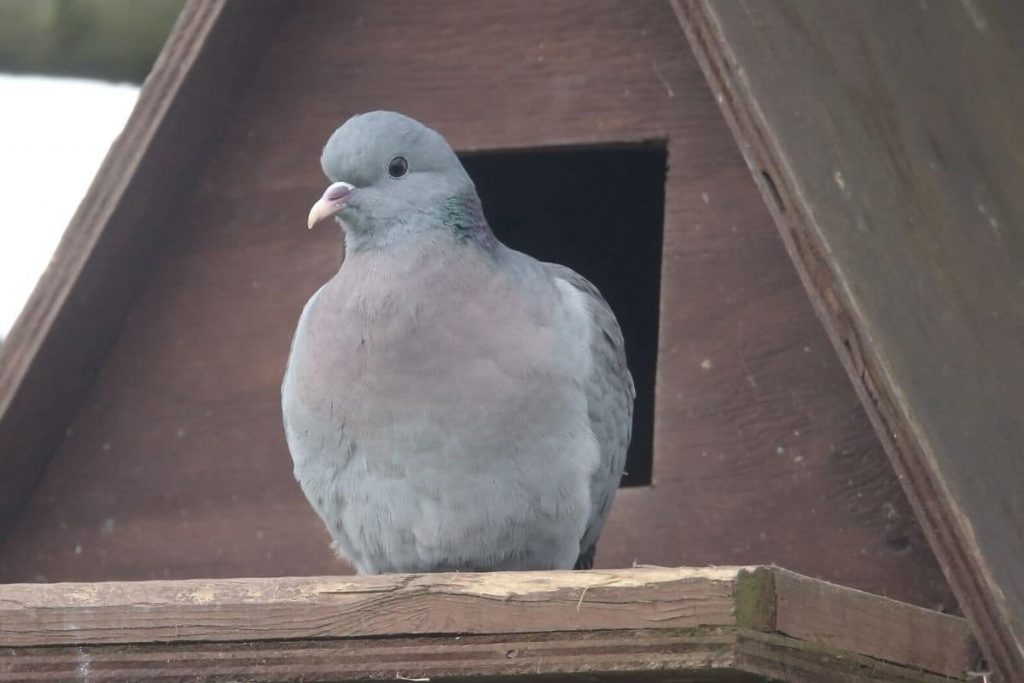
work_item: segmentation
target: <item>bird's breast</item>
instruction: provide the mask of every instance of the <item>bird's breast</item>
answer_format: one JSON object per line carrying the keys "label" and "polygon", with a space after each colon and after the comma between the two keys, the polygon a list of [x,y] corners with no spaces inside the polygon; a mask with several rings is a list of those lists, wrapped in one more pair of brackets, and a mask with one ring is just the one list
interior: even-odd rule
{"label": "bird's breast", "polygon": [[509,448],[529,448],[539,440],[584,429],[585,401],[564,364],[564,349],[555,324],[537,318],[528,302],[501,284],[481,282],[469,287],[432,288],[423,283],[415,292],[384,288],[322,293],[300,326],[289,374],[301,393],[306,420],[341,429],[374,459],[452,457],[491,451],[498,440]]}

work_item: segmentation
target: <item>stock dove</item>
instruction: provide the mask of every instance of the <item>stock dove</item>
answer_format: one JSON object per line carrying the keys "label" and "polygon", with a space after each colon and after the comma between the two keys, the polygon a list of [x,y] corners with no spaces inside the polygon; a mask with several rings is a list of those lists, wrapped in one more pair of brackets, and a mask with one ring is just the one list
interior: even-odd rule
{"label": "stock dove", "polygon": [[309,213],[309,228],[332,215],[344,231],[346,254],[339,271],[309,299],[298,322],[281,390],[285,431],[299,485],[333,537],[335,551],[362,573],[588,568],[622,474],[631,431],[634,388],[627,366],[622,334],[611,309],[594,286],[569,268],[538,261],[499,242],[486,222],[474,184],[441,134],[401,114],[379,111],[355,116],[334,132],[323,151],[320,164],[331,183]]}

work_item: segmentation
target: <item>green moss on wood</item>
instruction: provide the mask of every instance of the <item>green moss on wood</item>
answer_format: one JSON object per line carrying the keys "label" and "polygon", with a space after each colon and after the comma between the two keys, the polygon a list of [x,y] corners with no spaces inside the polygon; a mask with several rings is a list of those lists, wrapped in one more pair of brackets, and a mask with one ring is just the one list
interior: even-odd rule
{"label": "green moss on wood", "polygon": [[736,582],[735,593],[735,614],[737,627],[769,632],[775,630],[775,597],[774,575],[771,569],[766,567],[759,567],[752,571],[744,570],[739,572]]}

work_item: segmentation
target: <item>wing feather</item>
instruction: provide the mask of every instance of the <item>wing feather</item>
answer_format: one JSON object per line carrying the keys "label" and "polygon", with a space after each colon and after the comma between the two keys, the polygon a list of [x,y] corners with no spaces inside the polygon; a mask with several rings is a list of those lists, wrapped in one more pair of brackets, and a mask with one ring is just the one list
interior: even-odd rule
{"label": "wing feather", "polygon": [[588,568],[592,565],[596,544],[622,477],[632,429],[633,404],[635,397],[635,389],[632,377],[628,369],[622,332],[611,308],[595,286],[573,270],[557,264],[544,264],[553,277],[567,282],[582,294],[591,321],[591,335],[589,340],[592,362],[590,375],[581,381],[586,395],[590,427],[599,444],[601,461],[591,480],[591,495],[592,505],[589,523],[580,544],[580,557],[576,568]]}

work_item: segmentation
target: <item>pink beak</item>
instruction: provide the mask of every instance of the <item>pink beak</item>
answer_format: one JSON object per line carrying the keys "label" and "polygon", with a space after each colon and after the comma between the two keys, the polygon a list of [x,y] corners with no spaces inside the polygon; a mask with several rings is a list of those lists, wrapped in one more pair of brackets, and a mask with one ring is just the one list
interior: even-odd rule
{"label": "pink beak", "polygon": [[308,215],[307,226],[310,230],[318,223],[345,208],[347,200],[355,188],[349,183],[339,181],[328,186],[321,197],[312,207]]}

